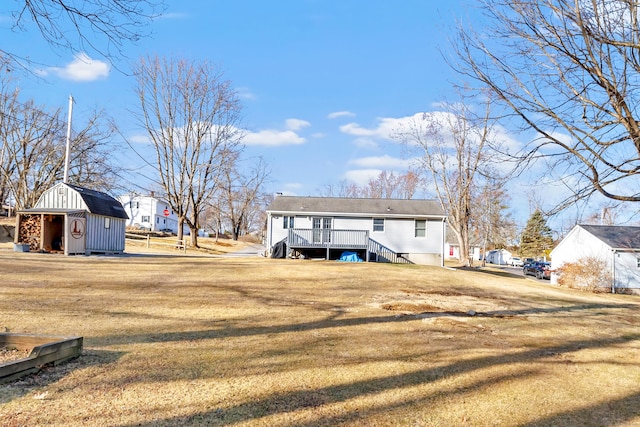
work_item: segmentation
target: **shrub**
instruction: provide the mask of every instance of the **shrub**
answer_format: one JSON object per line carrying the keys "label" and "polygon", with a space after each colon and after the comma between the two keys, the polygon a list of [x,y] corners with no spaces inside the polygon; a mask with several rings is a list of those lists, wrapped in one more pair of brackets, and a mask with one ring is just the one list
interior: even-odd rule
{"label": "shrub", "polygon": [[562,286],[573,288],[578,288],[592,292],[606,292],[610,289],[612,277],[609,271],[608,264],[605,260],[594,256],[589,256],[572,263],[566,263],[554,271],[559,275],[558,283]]}

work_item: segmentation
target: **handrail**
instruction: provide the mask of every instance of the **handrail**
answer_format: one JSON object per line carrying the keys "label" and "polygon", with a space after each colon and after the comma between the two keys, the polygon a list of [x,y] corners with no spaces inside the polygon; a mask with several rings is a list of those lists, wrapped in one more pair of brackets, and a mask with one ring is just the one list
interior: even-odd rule
{"label": "handrail", "polygon": [[302,229],[297,228],[288,230],[288,246],[292,247],[343,248],[366,248],[368,240],[368,230],[348,230],[326,229]]}
{"label": "handrail", "polygon": [[369,252],[376,255],[375,262],[403,263],[401,264],[413,264],[413,262],[408,259],[403,257],[391,249],[372,239],[369,239],[369,244],[368,248]]}

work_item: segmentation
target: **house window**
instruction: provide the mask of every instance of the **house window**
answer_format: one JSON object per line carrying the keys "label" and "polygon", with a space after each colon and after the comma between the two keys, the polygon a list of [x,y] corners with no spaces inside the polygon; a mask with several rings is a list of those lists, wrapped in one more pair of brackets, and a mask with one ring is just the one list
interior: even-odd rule
{"label": "house window", "polygon": [[157,217],[156,218],[156,224],[159,224],[159,219],[161,218]]}
{"label": "house window", "polygon": [[110,219],[111,218],[107,217],[105,219],[105,229],[109,229],[110,227]]}
{"label": "house window", "polygon": [[150,222],[150,217],[148,216],[143,215],[141,218],[142,223],[143,222],[148,222],[146,223]]}
{"label": "house window", "polygon": [[295,228],[294,227],[294,217],[292,216],[283,216],[283,229]]}
{"label": "house window", "polygon": [[637,268],[640,269],[640,256],[638,257],[637,258]]}
{"label": "house window", "polygon": [[415,220],[415,237],[426,237],[426,220]]}
{"label": "house window", "polygon": [[384,218],[374,218],[373,221],[373,231],[376,232],[383,232],[384,230]]}

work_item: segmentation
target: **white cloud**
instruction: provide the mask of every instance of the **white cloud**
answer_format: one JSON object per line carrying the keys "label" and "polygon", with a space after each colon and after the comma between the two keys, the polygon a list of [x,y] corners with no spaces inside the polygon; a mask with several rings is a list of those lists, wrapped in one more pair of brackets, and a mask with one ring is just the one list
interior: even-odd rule
{"label": "white cloud", "polygon": [[98,60],[94,60],[84,53],[76,54],[74,60],[62,68],[58,67],[51,67],[47,70],[63,79],[80,82],[89,82],[108,77],[110,70],[109,64],[103,61]]}
{"label": "white cloud", "polygon": [[377,156],[365,157],[357,159],[352,160],[348,163],[359,167],[368,168],[380,168],[385,170],[392,169],[407,169],[413,164],[413,160],[410,160],[392,157],[388,155],[384,155],[382,156]]}
{"label": "white cloud", "polygon": [[240,88],[236,88],[236,92],[239,98],[249,100],[254,100],[257,98],[255,94],[251,92],[249,88],[243,87],[238,87]]}
{"label": "white cloud", "polygon": [[303,144],[306,140],[305,138],[300,136],[292,130],[281,131],[277,130],[263,130],[263,131],[247,133],[243,141],[246,145],[259,146],[272,146],[295,145]]}
{"label": "white cloud", "polygon": [[361,138],[357,138],[353,141],[356,147],[360,148],[369,149],[377,149],[379,146],[377,142],[371,138],[365,137],[359,137]]}
{"label": "white cloud", "polygon": [[348,111],[339,111],[337,112],[333,112],[329,114],[328,114],[327,118],[330,119],[334,119],[342,117],[354,117],[355,115],[356,114]]}
{"label": "white cloud", "polygon": [[255,132],[248,132],[245,136],[243,141],[246,145],[259,146],[274,146],[295,145],[299,145],[306,142],[306,138],[301,136],[296,132],[303,128],[311,125],[308,121],[292,118],[285,121],[285,126],[286,130],[268,129]]}
{"label": "white cloud", "polygon": [[363,128],[356,123],[348,123],[348,124],[340,126],[340,131],[347,134],[355,136],[376,136],[375,130],[371,130]]}
{"label": "white cloud", "polygon": [[393,136],[401,128],[417,117],[422,117],[423,113],[418,113],[412,117],[396,118],[378,118],[378,123],[376,127],[370,128],[366,128],[354,122],[341,126],[340,129],[343,133],[350,135],[361,137],[369,137],[378,139],[393,140]]}
{"label": "white cloud", "polygon": [[286,128],[290,130],[295,131],[299,130],[305,127],[311,126],[310,122],[304,120],[292,118],[293,119],[287,119],[285,122]]}
{"label": "white cloud", "polygon": [[355,183],[360,186],[364,186],[373,178],[378,177],[383,170],[377,169],[360,169],[356,170],[352,170],[348,171],[344,174],[344,178]]}
{"label": "white cloud", "polygon": [[128,139],[129,142],[137,144],[145,144],[150,143],[149,135],[145,134],[137,134],[130,136]]}

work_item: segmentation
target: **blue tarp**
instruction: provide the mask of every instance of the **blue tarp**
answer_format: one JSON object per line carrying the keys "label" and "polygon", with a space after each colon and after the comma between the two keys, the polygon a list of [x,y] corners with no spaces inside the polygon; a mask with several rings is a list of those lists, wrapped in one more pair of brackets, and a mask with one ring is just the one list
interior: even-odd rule
{"label": "blue tarp", "polygon": [[357,253],[353,252],[343,252],[341,256],[338,261],[345,262],[363,262],[363,260],[359,257]]}

